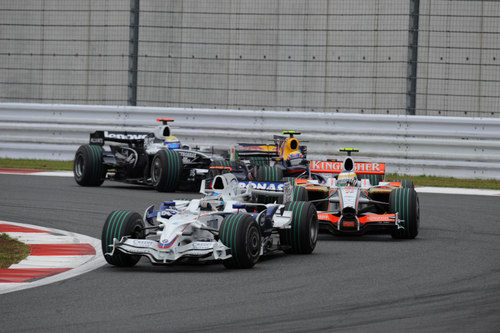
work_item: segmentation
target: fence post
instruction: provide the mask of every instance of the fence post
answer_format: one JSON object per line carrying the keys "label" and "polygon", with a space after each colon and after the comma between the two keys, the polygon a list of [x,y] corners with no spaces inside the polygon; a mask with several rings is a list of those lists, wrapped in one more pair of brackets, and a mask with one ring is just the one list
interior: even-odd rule
{"label": "fence post", "polygon": [[409,20],[408,43],[408,53],[407,72],[406,95],[406,115],[415,115],[416,111],[416,100],[417,78],[418,48],[419,13],[419,6],[420,0],[409,0]]}
{"label": "fence post", "polygon": [[140,0],[130,0],[130,14],[129,37],[129,51],[128,74],[128,97],[127,104],[131,106],[137,106],[137,83],[138,61],[139,28],[139,4]]}

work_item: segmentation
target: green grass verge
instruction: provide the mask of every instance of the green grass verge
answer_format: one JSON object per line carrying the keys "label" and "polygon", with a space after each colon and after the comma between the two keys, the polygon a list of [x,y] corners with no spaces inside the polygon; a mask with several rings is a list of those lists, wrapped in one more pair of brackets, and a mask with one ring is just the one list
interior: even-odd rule
{"label": "green grass verge", "polygon": [[416,186],[446,187],[465,188],[487,189],[491,189],[500,190],[500,180],[490,180],[468,179],[461,179],[444,177],[424,176],[414,176],[391,174],[387,174],[385,178],[388,180],[392,180],[405,179],[412,180]]}
{"label": "green grass verge", "polygon": [[0,168],[9,168],[28,169],[51,170],[73,170],[73,161],[63,161],[41,160],[19,159],[14,159],[0,158]]}
{"label": "green grass verge", "polygon": [[[465,188],[493,189],[500,190],[500,180],[488,180],[466,179],[449,178],[445,177],[423,176],[412,176],[392,174],[387,174],[385,178],[390,180],[401,179],[408,179],[413,181],[418,186],[450,187]],[[73,170],[73,161],[60,161],[40,160],[18,159],[10,159],[0,158],[0,168],[38,169],[43,170]]]}
{"label": "green grass verge", "polygon": [[30,247],[23,243],[17,240],[10,237],[7,234],[3,233],[0,236],[0,269],[4,269],[9,267],[10,265],[15,264],[26,258],[30,252]]}

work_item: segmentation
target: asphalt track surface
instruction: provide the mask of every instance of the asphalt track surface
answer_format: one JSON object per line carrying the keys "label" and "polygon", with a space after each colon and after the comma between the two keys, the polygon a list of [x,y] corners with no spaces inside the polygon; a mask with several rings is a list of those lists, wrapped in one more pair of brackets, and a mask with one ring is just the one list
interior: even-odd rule
{"label": "asphalt track surface", "polygon": [[[107,265],[80,276],[45,286],[0,295],[0,332],[117,332],[339,332],[500,332],[500,219],[498,213],[500,197],[420,194],[421,218],[420,234],[416,240],[396,241],[383,235],[348,238],[321,235],[316,249],[312,255],[277,255],[264,259],[250,270],[226,270],[221,264],[153,266],[143,259],[133,268],[123,269]],[[123,208],[142,212],[148,205],[177,197],[196,197],[187,193],[161,194],[149,188],[107,182],[101,188],[85,188],[77,186],[71,178],[0,175],[0,219],[67,230],[99,238],[104,221],[111,210]]]}

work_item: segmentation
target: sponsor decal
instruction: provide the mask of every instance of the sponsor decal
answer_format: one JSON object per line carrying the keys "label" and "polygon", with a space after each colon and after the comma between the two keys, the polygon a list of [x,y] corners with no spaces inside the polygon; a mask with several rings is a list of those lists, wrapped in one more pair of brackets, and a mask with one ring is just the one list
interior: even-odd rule
{"label": "sponsor decal", "polygon": [[146,133],[138,133],[128,134],[124,132],[116,132],[104,131],[104,137],[106,138],[115,139],[134,140],[138,140],[146,138],[148,134]]}
{"label": "sponsor decal", "polygon": [[191,152],[182,151],[178,151],[179,154],[184,158],[192,159],[196,157],[196,154]]}
{"label": "sponsor decal", "polygon": [[102,138],[90,138],[90,143],[97,144],[102,144],[104,143],[104,139]]}
{"label": "sponsor decal", "polygon": [[193,249],[198,250],[205,250],[212,249],[213,247],[212,243],[206,242],[193,242]]}
{"label": "sponsor decal", "polygon": [[[312,172],[325,173],[338,173],[342,172],[343,168],[343,162],[325,161],[310,161],[310,167]],[[376,174],[385,174],[385,163],[376,163],[360,162],[355,162],[355,173]]]}
{"label": "sponsor decal", "polygon": [[161,248],[170,248],[175,242],[179,237],[180,236],[176,236],[172,241],[168,242],[168,240],[163,240],[158,243],[158,247]]}
{"label": "sponsor decal", "polygon": [[285,183],[281,183],[263,182],[256,182],[240,181],[239,183],[239,187],[245,189],[250,185],[250,187],[256,189],[260,190],[264,190],[283,191],[284,189]]}
{"label": "sponsor decal", "polygon": [[154,247],[156,244],[156,242],[150,240],[136,239],[131,239],[132,243],[131,245],[139,247]]}
{"label": "sponsor decal", "polygon": [[330,221],[332,223],[338,222],[339,219],[340,218],[331,214],[325,213],[318,213],[318,219],[321,220],[326,221]]}
{"label": "sponsor decal", "polygon": [[343,221],[343,226],[346,227],[353,227],[355,226],[355,222],[353,221]]}
{"label": "sponsor decal", "polygon": [[366,216],[367,220],[367,221],[374,222],[381,222],[388,221],[388,222],[396,220],[395,219],[395,215],[393,214],[384,214],[382,215],[370,215]]}

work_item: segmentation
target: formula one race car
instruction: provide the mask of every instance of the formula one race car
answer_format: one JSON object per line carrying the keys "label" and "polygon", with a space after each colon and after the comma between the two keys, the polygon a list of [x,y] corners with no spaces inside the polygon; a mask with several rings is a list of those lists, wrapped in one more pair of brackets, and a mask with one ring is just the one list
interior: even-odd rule
{"label": "formula one race car", "polygon": [[210,148],[204,150],[181,145],[180,141],[175,136],[171,136],[168,124],[174,119],[156,119],[162,123],[154,132],[128,132],[96,131],[90,135],[90,144],[79,146],[74,159],[74,176],[77,183],[83,186],[100,186],[105,179],[153,186],[157,190],[163,192],[173,192],[181,185],[193,184],[197,188],[208,172],[212,159],[224,160]]}
{"label": "formula one race car", "polygon": [[[361,170],[367,174],[379,174],[386,166],[382,163],[366,163],[361,164],[355,163],[349,155],[343,162],[319,162],[323,165],[316,165],[315,171],[327,171],[332,177],[328,178],[326,184],[319,184],[314,180],[296,180],[297,185],[305,188],[307,192],[307,198],[317,206],[320,229],[336,234],[360,235],[366,233],[386,233],[391,234],[393,238],[406,238],[411,239],[416,237],[418,233],[420,216],[419,211],[419,199],[412,182],[407,180],[392,181],[388,182],[381,181],[373,186],[368,178],[359,179],[357,170]],[[353,149],[348,151],[358,151]]]}
{"label": "formula one race car", "polygon": [[[159,210],[155,210],[153,206],[149,207],[142,218],[139,214],[124,210],[113,211],[108,217],[102,231],[102,250],[108,263],[118,266],[134,266],[142,256],[147,258],[154,264],[169,264],[180,261],[221,260],[227,268],[250,268],[257,262],[260,256],[279,249],[287,253],[309,254],[315,249],[318,229],[316,209],[312,203],[300,201],[291,201],[284,204],[261,204],[247,201],[257,192],[261,195],[277,195],[263,190],[241,189],[234,174],[217,175],[213,182],[212,190],[206,192],[202,183],[202,192],[206,194],[202,199],[195,199],[190,201],[178,200],[163,203]],[[292,198],[294,189],[290,188],[286,191],[288,198]]]}
{"label": "formula one race car", "polygon": [[[249,144],[239,143],[238,157],[243,160],[248,160],[250,165],[256,167],[253,175],[254,179],[262,181],[269,180],[269,178],[278,179],[285,177],[296,177],[307,172],[308,163],[306,159],[307,147],[299,145],[299,141],[293,135],[300,135],[300,131],[284,131],[281,133],[290,137],[280,136],[273,136],[274,144]],[[260,166],[265,166],[268,168],[262,168],[261,174],[257,173]],[[271,172],[275,174],[269,177],[264,174]]]}
{"label": "formula one race car", "polygon": [[237,148],[232,149],[232,158],[223,161],[219,160],[212,163],[208,179],[212,179],[216,175],[230,172],[234,174],[239,181],[275,182],[288,181],[292,178],[307,174],[308,166],[308,161],[304,158],[308,149],[304,146],[299,146],[299,141],[293,136],[301,133],[297,131],[284,131],[283,134],[289,134],[288,138],[281,136],[274,136],[274,144],[257,144],[239,143]]}
{"label": "formula one race car", "polygon": [[[240,181],[251,180],[249,181],[268,182],[290,181],[292,179],[312,179],[324,184],[331,174],[339,174],[342,170],[342,162],[335,159],[329,159],[325,161],[307,160],[307,147],[300,144],[298,139],[294,136],[302,133],[296,131],[283,131],[282,134],[288,134],[290,137],[274,136],[274,145],[266,144],[244,144],[240,143],[236,153],[240,163],[232,163],[228,161],[219,161],[213,164],[212,169],[216,169],[215,174],[230,172],[234,173]],[[385,178],[385,165],[381,163],[360,162],[355,164],[358,179],[369,179],[372,185],[376,185]],[[349,156],[358,149],[346,148],[342,148],[341,151],[345,151]]]}

